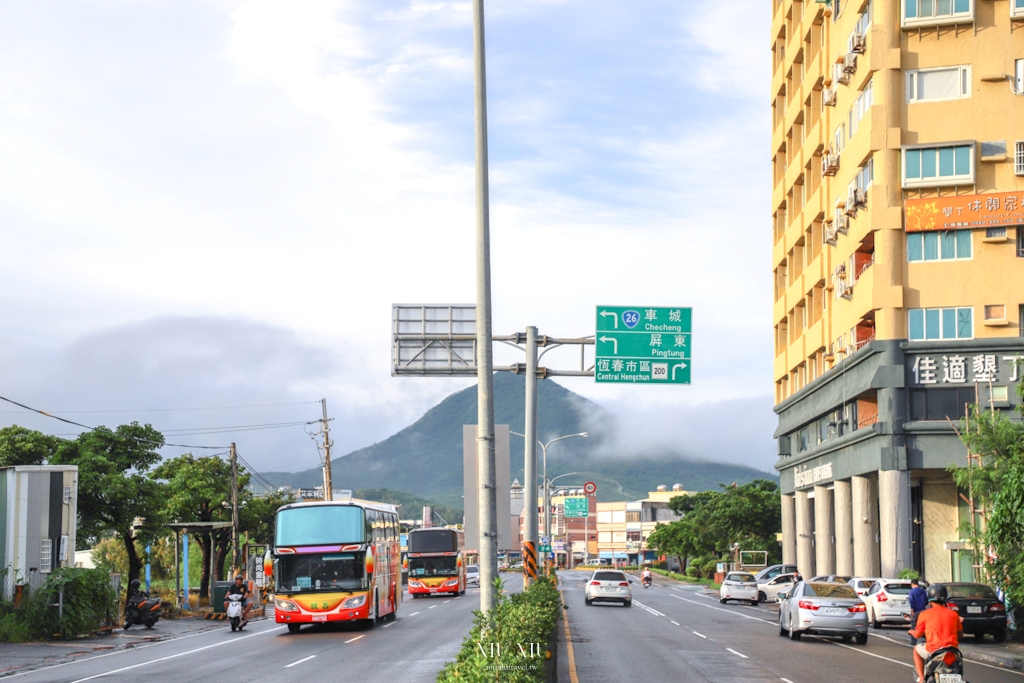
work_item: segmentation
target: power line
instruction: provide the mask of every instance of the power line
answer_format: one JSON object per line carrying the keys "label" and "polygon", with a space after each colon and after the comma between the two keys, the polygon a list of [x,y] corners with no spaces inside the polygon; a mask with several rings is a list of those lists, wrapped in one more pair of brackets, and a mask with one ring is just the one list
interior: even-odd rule
{"label": "power line", "polygon": [[[205,410],[222,410],[246,408],[273,407],[316,404],[320,401],[304,401],[302,402],[293,402],[262,404],[250,404],[230,406],[220,406],[185,408],[166,408],[132,409],[86,410],[70,411],[64,410],[54,411],[64,414],[86,414],[119,413],[160,412],[194,411]],[[0,411],[0,414],[20,414],[24,411]],[[29,408],[27,410],[34,412],[39,412]]]}

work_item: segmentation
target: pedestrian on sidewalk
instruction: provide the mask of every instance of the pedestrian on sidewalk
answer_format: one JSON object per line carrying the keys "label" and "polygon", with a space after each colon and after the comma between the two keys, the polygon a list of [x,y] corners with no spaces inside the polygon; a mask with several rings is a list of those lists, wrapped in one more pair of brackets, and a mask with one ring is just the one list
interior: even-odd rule
{"label": "pedestrian on sidewalk", "polygon": [[[916,578],[911,580],[911,589],[908,595],[908,602],[911,609],[911,613],[910,626],[911,630],[916,629],[918,617],[921,612],[928,608],[929,603],[925,589],[921,587],[921,581]],[[914,646],[918,643],[918,639],[910,635],[911,645]]]}

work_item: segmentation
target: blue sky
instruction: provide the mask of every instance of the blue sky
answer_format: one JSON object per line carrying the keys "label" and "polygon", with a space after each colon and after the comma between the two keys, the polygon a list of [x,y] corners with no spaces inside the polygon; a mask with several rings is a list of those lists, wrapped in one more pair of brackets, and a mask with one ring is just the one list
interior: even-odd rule
{"label": "blue sky", "polygon": [[[138,418],[168,429],[289,419],[307,407],[145,414],[123,409],[292,402],[327,398],[336,413],[341,453],[387,437],[467,381],[391,379],[388,364],[389,305],[400,302],[465,302],[473,300],[473,172],[471,6],[464,1],[132,2],[104,1],[6,4],[0,24],[0,279],[0,358],[8,394],[49,410],[114,410],[95,417],[109,423]],[[694,384],[689,387],[617,387],[570,379],[565,385],[609,407],[651,444],[695,444],[692,455],[771,467],[772,453],[770,292],[768,4],[747,0],[726,4],[520,0],[487,3],[487,26],[495,331],[506,334],[535,324],[546,334],[569,336],[591,334],[596,304],[687,305],[695,307]],[[247,445],[252,462],[263,469],[286,469],[316,457],[305,434],[284,431]],[[6,413],[0,421],[47,427],[29,416]]]}

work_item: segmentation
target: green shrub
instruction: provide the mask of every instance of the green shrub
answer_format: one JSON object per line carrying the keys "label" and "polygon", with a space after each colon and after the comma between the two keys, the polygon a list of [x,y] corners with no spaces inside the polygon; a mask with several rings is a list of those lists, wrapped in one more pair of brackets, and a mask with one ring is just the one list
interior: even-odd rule
{"label": "green shrub", "polygon": [[[117,598],[110,581],[110,576],[105,570],[62,567],[53,571],[40,588],[30,593],[23,602],[19,616],[29,625],[35,637],[46,638],[58,637],[69,639],[94,632],[103,626],[115,623],[117,616]],[[63,606],[60,610],[56,605],[60,598],[63,589]]]}
{"label": "green shrub", "polygon": [[449,662],[437,677],[438,683],[452,683],[458,681],[500,681],[504,683],[537,683],[546,679],[544,666],[549,639],[556,625],[562,605],[561,597],[552,581],[541,577],[523,592],[509,596],[503,594],[500,580],[495,582],[499,596],[497,606],[487,615],[477,611],[472,628],[454,662]]}
{"label": "green shrub", "polygon": [[897,578],[907,580],[917,579],[921,577],[917,570],[910,568],[903,568],[899,573]]}
{"label": "green shrub", "polygon": [[705,562],[701,567],[703,577],[708,578],[713,578],[717,569],[717,565],[720,560],[716,558],[712,558]]}
{"label": "green shrub", "polygon": [[702,574],[701,569],[697,566],[691,564],[686,570],[686,576],[693,578],[698,579],[702,578]]}
{"label": "green shrub", "polygon": [[23,618],[18,614],[14,612],[10,612],[0,616],[0,642],[18,643],[27,641],[32,639],[32,630]]}

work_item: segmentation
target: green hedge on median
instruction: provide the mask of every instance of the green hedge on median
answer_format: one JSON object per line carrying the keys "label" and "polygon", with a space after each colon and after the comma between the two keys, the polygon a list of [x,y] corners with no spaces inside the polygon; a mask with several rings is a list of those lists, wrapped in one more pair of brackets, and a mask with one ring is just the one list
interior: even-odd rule
{"label": "green hedge on median", "polygon": [[562,607],[561,597],[552,580],[541,577],[522,593],[507,595],[501,591],[502,583],[496,580],[499,596],[497,607],[487,616],[477,610],[473,626],[455,661],[448,663],[438,676],[438,683],[501,681],[503,683],[537,683],[545,680],[545,662],[549,657],[547,650]]}

